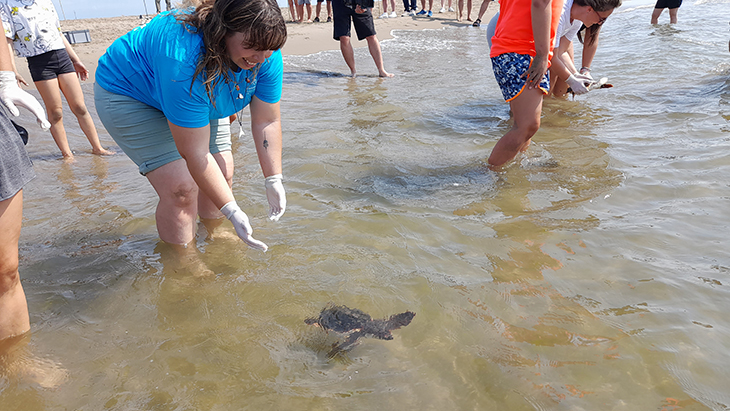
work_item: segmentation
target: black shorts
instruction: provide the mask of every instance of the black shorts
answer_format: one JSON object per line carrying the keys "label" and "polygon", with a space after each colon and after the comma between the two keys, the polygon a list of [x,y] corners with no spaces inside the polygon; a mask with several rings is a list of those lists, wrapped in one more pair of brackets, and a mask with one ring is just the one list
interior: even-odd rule
{"label": "black shorts", "polygon": [[359,40],[362,40],[368,37],[376,34],[372,14],[372,9],[370,8],[365,12],[361,14],[356,13],[344,4],[343,0],[333,0],[332,3],[334,25],[333,26],[334,30],[333,38],[338,41],[341,36],[346,36],[351,37],[351,21],[354,26]]}
{"label": "black shorts", "polygon": [[682,0],[657,0],[655,7],[655,8],[660,9],[668,8],[671,9],[679,8],[682,4]]}
{"label": "black shorts", "polygon": [[38,81],[49,80],[57,78],[59,74],[72,73],[76,71],[66,50],[64,49],[50,51],[39,55],[27,58],[28,66],[33,82]]}

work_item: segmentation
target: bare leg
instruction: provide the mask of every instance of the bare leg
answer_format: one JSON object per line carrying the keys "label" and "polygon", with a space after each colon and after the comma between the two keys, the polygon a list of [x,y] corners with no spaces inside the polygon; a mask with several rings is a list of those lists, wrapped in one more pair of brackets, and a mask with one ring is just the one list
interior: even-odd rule
{"label": "bare leg", "polygon": [[664,9],[659,8],[655,8],[652,13],[651,20],[651,24],[658,24],[658,19],[661,14],[663,10]]}
{"label": "bare leg", "polygon": [[[189,172],[185,161],[181,159],[167,164],[147,174],[148,179],[155,189],[160,199],[156,211],[156,222],[159,235],[162,241],[169,244],[179,257],[178,262],[196,276],[206,276],[214,274],[200,258],[198,249],[194,246],[198,209],[199,189]],[[218,224],[223,223],[222,218]]]}
{"label": "bare leg", "polygon": [[483,0],[480,6],[480,9],[477,17],[480,21],[481,19],[487,10],[489,3],[493,0]]}
{"label": "bare leg", "polygon": [[356,77],[355,61],[354,56],[354,50],[349,36],[342,36],[339,38],[340,44],[340,48],[344,59],[351,71],[351,76]]}
{"label": "bare leg", "polygon": [[383,63],[382,54],[379,42],[377,39],[376,34],[365,38],[368,44],[369,51],[372,57],[379,72],[379,77],[392,77],[395,75],[385,71]]}
{"label": "bare leg", "polygon": [[311,4],[306,4],[307,16],[308,20],[306,21],[312,23],[312,8]]}
{"label": "bare leg", "polygon": [[472,5],[472,0],[467,0],[467,21],[472,21],[471,17]]}
{"label": "bare leg", "polygon": [[181,245],[186,245],[194,239],[195,233],[195,223],[198,212],[197,207],[199,190],[188,170],[185,161],[181,159],[167,164],[147,174],[148,179],[156,191],[160,199],[156,211],[156,224],[161,239],[167,243]]}
{"label": "bare leg", "polygon": [[677,17],[678,9],[680,8],[672,8],[674,9],[669,9],[670,21],[671,24],[676,24],[677,22]]}
{"label": "bare leg", "polygon": [[300,23],[303,22],[304,6],[305,5],[301,4],[297,3],[297,8],[298,20],[296,20]]}
{"label": "bare leg", "polygon": [[288,4],[292,22],[296,22],[297,20],[296,9],[296,5],[295,5],[293,0],[288,0]]}
{"label": "bare leg", "polygon": [[114,153],[102,147],[92,118],[85,104],[84,99],[83,92],[76,73],[66,73],[58,76],[58,84],[68,103],[71,110],[77,118],[80,127],[86,136],[92,147],[92,153],[98,155],[112,155]]}
{"label": "bare leg", "polygon": [[24,291],[20,279],[18,269],[18,245],[22,221],[23,194],[22,190],[9,199],[0,202],[0,251],[0,340],[2,340],[27,333],[30,329],[28,309]]}
{"label": "bare leg", "polygon": [[63,124],[63,113],[61,95],[58,79],[53,79],[34,82],[40,94],[45,105],[49,121],[51,125],[50,131],[55,142],[64,157],[68,159],[73,159],[73,154],[68,143],[66,133]]}
{"label": "bare leg", "polygon": [[320,15],[322,2],[319,2],[318,0],[315,10],[315,19],[319,18]]}
{"label": "bare leg", "polygon": [[539,129],[543,95],[541,89],[524,89],[521,94],[510,102],[510,107],[513,114],[514,123],[512,129],[505,134],[496,144],[488,160],[489,163],[492,168],[498,168],[514,158],[519,152],[524,151],[528,148],[532,137]]}
{"label": "bare leg", "polygon": [[[569,87],[566,82],[566,78],[563,78],[554,74],[554,72],[550,69],[550,83],[551,87],[548,95],[552,95],[554,97],[565,97],[567,93]],[[574,49],[572,43],[567,51],[570,59],[572,62],[574,59]]]}
{"label": "bare leg", "polygon": [[464,0],[458,0],[457,17],[457,21],[461,22],[462,21],[464,2]]}

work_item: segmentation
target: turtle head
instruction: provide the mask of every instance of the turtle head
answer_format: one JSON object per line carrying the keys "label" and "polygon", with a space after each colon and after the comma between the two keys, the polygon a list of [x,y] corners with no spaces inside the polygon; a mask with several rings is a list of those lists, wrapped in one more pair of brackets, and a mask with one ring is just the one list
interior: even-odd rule
{"label": "turtle head", "polygon": [[416,314],[407,310],[406,312],[390,316],[389,323],[391,329],[397,329],[409,325]]}
{"label": "turtle head", "polygon": [[311,317],[313,318],[308,318],[304,320],[305,324],[310,325],[318,325],[318,318],[317,318]]}

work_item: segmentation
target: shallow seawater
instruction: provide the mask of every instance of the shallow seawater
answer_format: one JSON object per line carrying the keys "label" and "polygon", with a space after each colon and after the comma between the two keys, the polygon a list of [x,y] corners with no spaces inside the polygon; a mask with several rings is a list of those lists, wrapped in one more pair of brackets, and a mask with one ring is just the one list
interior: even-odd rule
{"label": "shallow seawater", "polygon": [[[38,177],[26,187],[20,268],[31,311],[32,337],[27,349],[36,357],[60,363],[70,376],[60,388],[48,389],[0,376],[0,410],[730,410],[730,255],[726,248],[730,221],[730,58],[727,48],[730,1],[684,2],[676,26],[648,24],[653,4],[627,2],[605,23],[593,69],[596,77],[608,76],[614,87],[566,101],[546,101],[542,126],[528,152],[498,174],[484,166],[493,145],[510,127],[510,115],[491,73],[484,30],[470,27],[398,33],[382,45],[386,67],[396,78],[379,80],[367,50],[355,50],[360,78],[350,79],[339,51],[286,57],[282,111],[285,134],[284,172],[289,208],[279,223],[267,222],[263,181],[247,128],[245,138],[234,137],[235,196],[252,221],[256,237],[270,244],[268,253],[254,251],[231,239],[206,240],[202,229],[197,243],[201,259],[216,275],[205,278],[158,240],[154,223],[155,192],[124,155],[103,159],[87,154],[88,145],[69,112],[65,119],[77,162],[64,164],[50,138],[25,121],[32,133],[29,148]],[[411,309],[417,316],[390,341],[366,339],[345,356],[326,358],[335,337],[303,323],[329,303],[345,304],[380,318]],[[88,103],[93,110],[92,86],[84,85]],[[112,142],[97,120],[103,142]]]}

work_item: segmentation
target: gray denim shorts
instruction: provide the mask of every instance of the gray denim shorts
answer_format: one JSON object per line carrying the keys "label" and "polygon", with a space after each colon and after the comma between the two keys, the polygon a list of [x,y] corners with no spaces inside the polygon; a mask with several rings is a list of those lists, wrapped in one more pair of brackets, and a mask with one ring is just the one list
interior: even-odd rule
{"label": "gray denim shorts", "polygon": [[13,197],[31,180],[35,177],[35,173],[20,136],[3,110],[0,110],[0,202]]}
{"label": "gray denim shorts", "polygon": [[[97,113],[105,128],[118,145],[139,168],[139,172],[144,175],[162,166],[182,158],[178,151],[171,133],[168,122],[162,111],[148,105],[130,97],[110,92],[95,83],[94,88],[94,95]],[[231,139],[229,118],[211,120],[209,149],[212,154],[231,150]]]}

